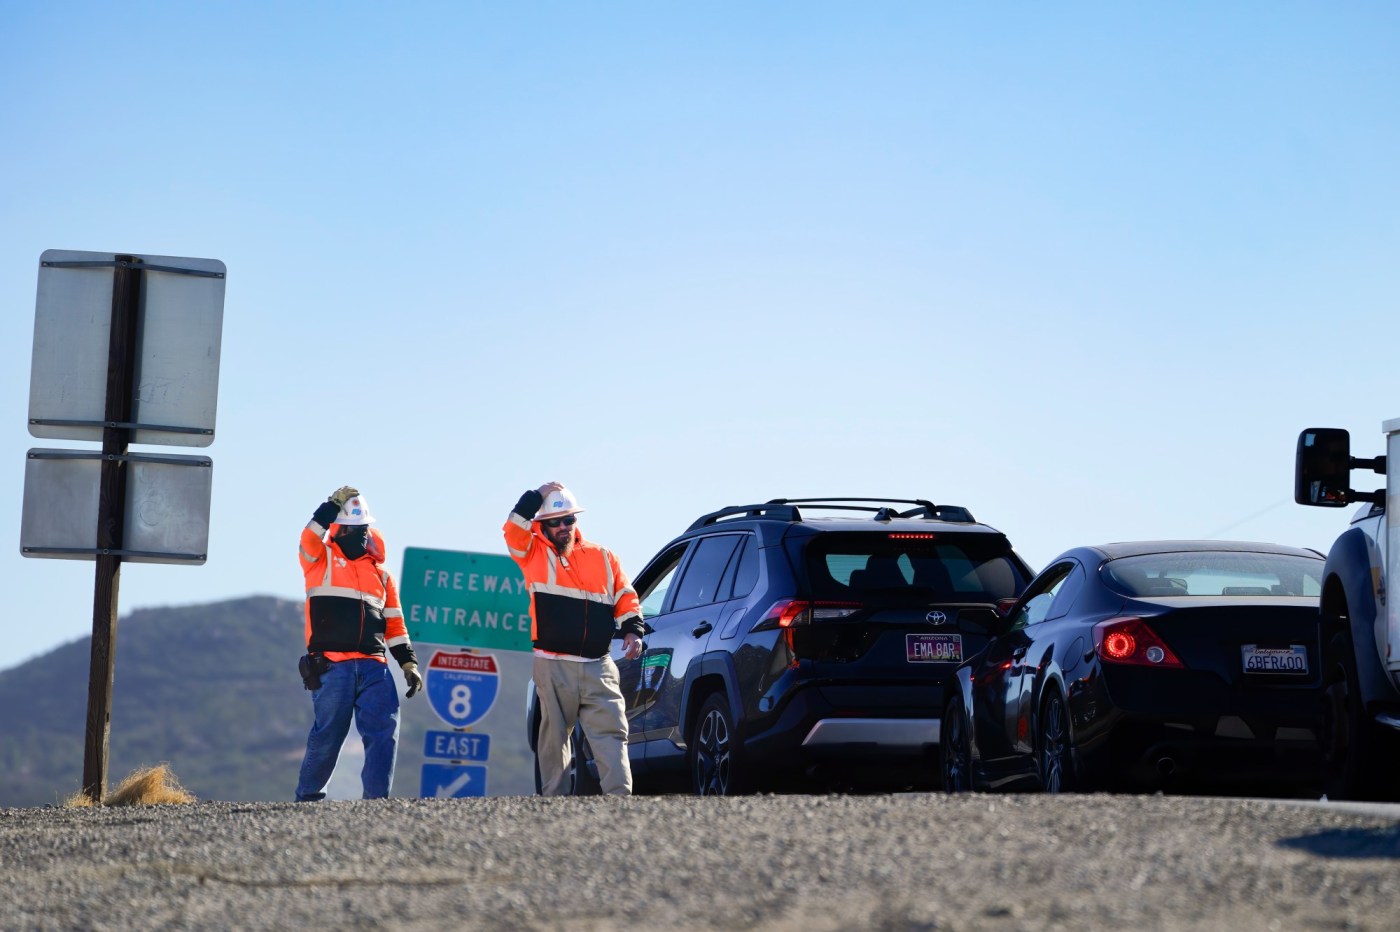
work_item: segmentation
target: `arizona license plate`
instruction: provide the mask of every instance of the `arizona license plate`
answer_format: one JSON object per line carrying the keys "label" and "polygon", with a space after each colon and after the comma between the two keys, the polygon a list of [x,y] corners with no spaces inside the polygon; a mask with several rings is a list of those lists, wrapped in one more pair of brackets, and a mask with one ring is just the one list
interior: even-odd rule
{"label": "arizona license plate", "polygon": [[1246,644],[1241,646],[1244,673],[1251,673],[1306,675],[1309,671],[1306,648],[1302,645],[1291,645],[1286,648],[1263,647],[1253,644]]}
{"label": "arizona license plate", "polygon": [[962,662],[962,636],[958,634],[906,634],[907,662]]}

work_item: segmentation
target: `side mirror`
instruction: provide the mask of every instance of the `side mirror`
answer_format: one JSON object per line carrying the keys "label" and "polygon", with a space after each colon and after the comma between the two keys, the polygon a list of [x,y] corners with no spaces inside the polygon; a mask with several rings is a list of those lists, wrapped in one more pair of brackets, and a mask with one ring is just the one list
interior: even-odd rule
{"label": "side mirror", "polygon": [[1006,618],[1019,600],[1016,596],[1011,598],[1005,598],[997,600],[995,604],[996,612],[999,618]]}
{"label": "side mirror", "polygon": [[1313,506],[1344,507],[1352,501],[1349,489],[1352,463],[1348,430],[1335,428],[1309,428],[1300,433],[1296,451],[1294,496],[1296,503]]}

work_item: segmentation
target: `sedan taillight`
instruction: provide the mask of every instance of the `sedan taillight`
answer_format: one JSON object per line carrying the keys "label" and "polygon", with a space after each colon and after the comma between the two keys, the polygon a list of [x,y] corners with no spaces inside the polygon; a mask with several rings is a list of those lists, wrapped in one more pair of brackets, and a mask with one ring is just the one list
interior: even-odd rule
{"label": "sedan taillight", "polygon": [[1106,620],[1095,625],[1093,630],[1095,651],[1102,662],[1168,668],[1180,668],[1184,666],[1165,643],[1140,617],[1123,616]]}

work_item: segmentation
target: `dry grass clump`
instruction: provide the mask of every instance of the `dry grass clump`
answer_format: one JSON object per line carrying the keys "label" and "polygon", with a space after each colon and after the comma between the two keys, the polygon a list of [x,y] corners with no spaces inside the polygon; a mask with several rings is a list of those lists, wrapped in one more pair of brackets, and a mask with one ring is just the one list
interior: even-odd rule
{"label": "dry grass clump", "polygon": [[[101,804],[108,807],[166,804],[187,804],[195,802],[196,798],[182,787],[165,763],[147,768],[139,768],[131,773],[114,789],[110,791]],[[64,806],[68,808],[89,808],[95,804],[80,790],[65,800]]]}

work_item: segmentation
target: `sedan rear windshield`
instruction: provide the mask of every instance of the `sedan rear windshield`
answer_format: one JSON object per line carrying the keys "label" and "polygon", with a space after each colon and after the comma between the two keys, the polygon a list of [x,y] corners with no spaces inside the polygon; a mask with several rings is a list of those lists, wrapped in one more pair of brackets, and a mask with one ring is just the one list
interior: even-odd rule
{"label": "sedan rear windshield", "polygon": [[1125,595],[1137,597],[1175,596],[1243,596],[1262,597],[1285,596],[1320,596],[1324,560],[1295,555],[1225,551],[1205,551],[1152,554],[1121,558],[1110,561],[1101,568],[1102,576],[1111,588]]}
{"label": "sedan rear windshield", "polygon": [[1027,582],[1012,556],[1006,538],[989,534],[970,534],[826,533],[809,539],[805,560],[813,598],[838,601],[900,600],[986,602],[1017,596]]}

